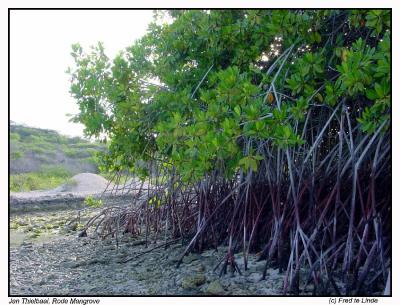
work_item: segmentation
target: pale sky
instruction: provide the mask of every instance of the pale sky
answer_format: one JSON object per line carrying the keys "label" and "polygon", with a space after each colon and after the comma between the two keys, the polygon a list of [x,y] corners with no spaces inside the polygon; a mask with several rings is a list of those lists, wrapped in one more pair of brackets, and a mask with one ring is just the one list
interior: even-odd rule
{"label": "pale sky", "polygon": [[11,11],[10,30],[10,119],[18,123],[23,123],[30,126],[57,130],[61,133],[72,136],[82,136],[83,126],[75,123],[69,123],[66,114],[70,113],[74,114],[78,112],[78,107],[69,93],[69,77],[65,72],[68,66],[72,65],[73,61],[70,55],[72,44],[78,42],[87,50],[90,45],[94,45],[99,41],[103,41],[108,57],[113,58],[119,50],[123,49],[145,34],[148,25],[152,20],[153,12],[149,10],[129,10],[113,11],[85,10],[57,11],[31,11]]}

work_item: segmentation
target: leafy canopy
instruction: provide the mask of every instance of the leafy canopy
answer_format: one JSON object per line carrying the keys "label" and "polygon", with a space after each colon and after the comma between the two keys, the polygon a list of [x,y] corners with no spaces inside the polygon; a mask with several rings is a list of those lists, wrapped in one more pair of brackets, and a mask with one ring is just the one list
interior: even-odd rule
{"label": "leafy canopy", "polygon": [[307,145],[307,139],[302,138],[301,127],[311,106],[333,107],[344,99],[352,109],[351,116],[365,133],[372,133],[383,123],[388,121],[390,109],[390,12],[386,10],[181,10],[169,12],[171,23],[160,24],[158,16],[163,12],[156,12],[154,21],[149,27],[147,35],[122,51],[112,61],[107,57],[101,42],[87,53],[76,43],[71,50],[76,65],[71,70],[71,93],[78,103],[80,111],[73,121],[84,123],[86,135],[98,137],[105,136],[110,140],[109,152],[102,157],[103,167],[112,170],[128,169],[143,175],[148,175],[147,169],[138,165],[137,160],[157,160],[178,171],[186,181],[195,181],[212,171],[217,171],[224,177],[232,177],[239,168],[256,171],[261,160],[266,157],[257,153],[255,144],[264,141],[266,145],[282,148],[298,145]]}

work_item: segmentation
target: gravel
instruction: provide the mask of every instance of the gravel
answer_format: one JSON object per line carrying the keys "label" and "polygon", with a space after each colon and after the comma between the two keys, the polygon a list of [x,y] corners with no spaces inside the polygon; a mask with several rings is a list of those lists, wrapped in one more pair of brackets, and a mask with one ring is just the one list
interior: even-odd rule
{"label": "gravel", "polygon": [[[214,272],[214,268],[227,252],[227,247],[219,247],[218,251],[208,250],[199,253],[191,253],[185,256],[179,270],[175,267],[185,247],[180,244],[173,244],[166,249],[150,238],[148,248],[142,238],[134,238],[128,234],[120,237],[118,247],[115,239],[100,240],[91,236],[79,238],[78,233],[88,219],[100,211],[88,208],[81,209],[77,218],[79,205],[88,194],[99,194],[99,190],[103,191],[108,183],[103,177],[94,174],[84,173],[73,177],[74,183],[58,187],[54,190],[12,194],[10,226],[10,293],[24,295],[280,295],[284,274],[279,274],[277,269],[268,269],[267,280],[260,280],[265,262],[257,262],[256,255],[250,255],[248,261],[249,270],[244,270],[243,257],[241,253],[236,254],[235,258],[243,275],[229,273],[219,278],[219,268]],[[107,204],[127,204],[124,196],[109,198]],[[62,202],[66,203],[63,209],[52,210],[47,207],[60,207]],[[153,247],[157,248],[143,255],[139,255]],[[121,195],[125,191],[118,187],[117,194]],[[140,186],[140,181],[129,181]],[[24,209],[15,209],[22,205]]]}
{"label": "gravel", "polygon": [[[244,271],[243,258],[240,253],[235,256],[243,275],[229,273],[219,278],[219,269],[214,272],[214,268],[227,251],[226,247],[220,247],[218,252],[214,250],[207,250],[199,254],[188,254],[178,270],[176,266],[177,259],[185,249],[180,243],[174,244],[168,248],[160,247],[136,258],[136,256],[161,244],[153,241],[146,247],[142,237],[134,238],[130,235],[121,236],[117,247],[115,239],[97,239],[92,236],[81,238],[76,237],[78,232],[66,226],[70,219],[76,216],[76,211],[70,210],[56,213],[45,211],[13,216],[11,220],[10,275],[10,294],[27,295],[195,295],[280,295],[284,274],[279,274],[277,270],[270,269],[266,280],[261,281],[261,266],[266,262],[257,262],[257,257],[252,254],[249,258],[250,270]],[[97,211],[93,210],[82,216],[82,221],[94,215]],[[31,235],[36,230],[37,235]]]}

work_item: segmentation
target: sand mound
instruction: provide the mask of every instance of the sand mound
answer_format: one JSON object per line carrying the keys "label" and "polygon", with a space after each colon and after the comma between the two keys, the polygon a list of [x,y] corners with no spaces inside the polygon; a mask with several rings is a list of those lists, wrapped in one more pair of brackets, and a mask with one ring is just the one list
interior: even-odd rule
{"label": "sand mound", "polygon": [[54,192],[62,192],[83,193],[91,192],[95,193],[99,193],[105,190],[109,182],[104,177],[91,173],[81,173],[72,177],[69,182],[58,187],[52,190]]}
{"label": "sand mound", "polygon": [[[81,173],[74,176],[66,183],[52,190],[30,191],[31,192],[11,193],[10,196],[10,202],[18,204],[19,203],[57,202],[60,201],[64,202],[74,200],[80,198],[84,198],[89,195],[100,195],[107,189],[105,195],[126,195],[133,192],[137,192],[141,185],[141,182],[135,178],[130,179],[124,184],[122,180],[116,187],[112,182],[109,186],[109,181],[103,177],[92,173]],[[143,190],[150,188],[148,184],[144,182]]]}

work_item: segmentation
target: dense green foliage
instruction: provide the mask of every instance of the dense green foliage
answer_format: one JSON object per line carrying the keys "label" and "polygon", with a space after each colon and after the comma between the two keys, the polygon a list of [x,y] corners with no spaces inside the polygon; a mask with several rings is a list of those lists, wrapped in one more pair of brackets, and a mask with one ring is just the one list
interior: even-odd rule
{"label": "dense green foliage", "polygon": [[[216,169],[230,178],[239,167],[256,169],[261,158],[255,150],[257,141],[266,141],[280,147],[302,144],[301,128],[310,105],[317,104],[326,107],[333,107],[344,99],[365,132],[372,133],[383,123],[389,127],[390,91],[390,13],[383,10],[357,10],[351,11],[329,10],[309,11],[252,10],[248,11],[176,11],[172,13],[173,21],[170,25],[151,24],[147,35],[121,53],[112,62],[107,58],[101,44],[86,54],[79,45],[73,45],[73,53],[77,66],[72,72],[71,92],[79,104],[81,113],[74,119],[85,124],[87,135],[108,134],[111,140],[110,153],[105,159],[107,166],[116,169],[123,167],[134,168],[134,160],[160,158],[168,164],[173,164],[186,179],[197,180]],[[245,148],[243,138],[255,140]]]}

